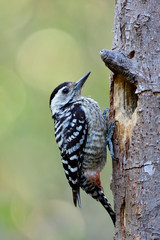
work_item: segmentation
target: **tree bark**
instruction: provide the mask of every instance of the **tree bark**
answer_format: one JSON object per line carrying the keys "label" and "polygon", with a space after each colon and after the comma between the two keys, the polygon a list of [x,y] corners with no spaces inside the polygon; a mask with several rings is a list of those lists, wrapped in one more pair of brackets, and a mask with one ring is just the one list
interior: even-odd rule
{"label": "tree bark", "polygon": [[115,0],[115,12],[113,38],[113,50],[101,50],[101,57],[102,59],[112,72],[111,76],[110,91],[110,121],[118,120],[120,122],[116,125],[113,139],[115,155],[117,161],[113,160],[113,176],[111,186],[113,192],[116,217],[116,225],[114,237],[115,240],[127,239],[144,240],[156,240],[160,239],[160,0]]}

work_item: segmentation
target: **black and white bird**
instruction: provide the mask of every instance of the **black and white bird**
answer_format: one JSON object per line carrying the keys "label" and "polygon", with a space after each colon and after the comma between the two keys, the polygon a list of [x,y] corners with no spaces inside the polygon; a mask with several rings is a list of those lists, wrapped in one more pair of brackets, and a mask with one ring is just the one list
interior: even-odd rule
{"label": "black and white bird", "polygon": [[[102,204],[109,214],[114,224],[115,224],[115,214],[110,205],[103,191],[100,178],[100,174],[106,162],[106,141],[112,149],[112,142],[107,137],[108,130],[106,118],[102,115],[98,104],[93,99],[81,96],[81,91],[84,84],[90,73],[90,72],[76,82],[64,82],[54,89],[50,97],[50,107],[55,126],[55,138],[61,153],[61,156],[65,174],[72,189],[73,197],[73,201],[76,207],[78,202],[79,207],[81,207],[80,196],[80,188],[81,188]],[[113,132],[113,124],[109,133],[111,139]]]}

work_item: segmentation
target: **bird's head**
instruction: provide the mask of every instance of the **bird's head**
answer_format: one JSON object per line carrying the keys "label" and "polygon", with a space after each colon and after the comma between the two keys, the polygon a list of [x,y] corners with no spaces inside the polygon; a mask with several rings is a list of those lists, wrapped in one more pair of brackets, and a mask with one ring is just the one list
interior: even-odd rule
{"label": "bird's head", "polygon": [[56,87],[52,93],[50,97],[50,108],[52,112],[52,117],[56,113],[62,108],[68,105],[69,104],[73,104],[71,103],[75,102],[81,98],[81,91],[84,84],[90,74],[90,72],[89,72],[79,80],[76,82],[65,82]]}

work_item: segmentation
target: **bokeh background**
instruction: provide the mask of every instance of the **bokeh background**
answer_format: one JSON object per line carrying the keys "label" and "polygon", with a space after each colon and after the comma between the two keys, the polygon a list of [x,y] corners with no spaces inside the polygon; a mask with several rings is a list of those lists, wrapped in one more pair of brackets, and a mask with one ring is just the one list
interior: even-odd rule
{"label": "bokeh background", "polygon": [[[100,59],[99,51],[104,48],[111,49],[114,8],[113,0],[67,0],[0,0],[0,240],[68,240],[113,239],[113,228],[111,220],[101,205],[81,191],[82,209],[73,207],[71,191],[65,177],[61,163],[59,151],[55,142],[53,124],[49,107],[49,98],[52,91],[57,85],[65,81],[75,81],[88,72],[92,72],[83,89],[83,95],[90,96],[98,102],[102,110],[109,106],[109,72]],[[108,162],[102,174],[102,179],[105,192],[110,202],[113,203],[112,194],[110,190],[110,179],[112,170],[110,157],[108,153]]]}

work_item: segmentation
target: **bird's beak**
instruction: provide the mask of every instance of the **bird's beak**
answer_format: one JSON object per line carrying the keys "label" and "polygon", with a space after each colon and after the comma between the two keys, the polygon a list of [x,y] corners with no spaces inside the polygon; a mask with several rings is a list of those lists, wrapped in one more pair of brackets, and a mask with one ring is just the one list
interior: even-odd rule
{"label": "bird's beak", "polygon": [[81,90],[82,87],[89,76],[91,72],[88,73],[80,79],[75,83],[75,86],[73,90],[77,91],[76,92],[80,90]]}

